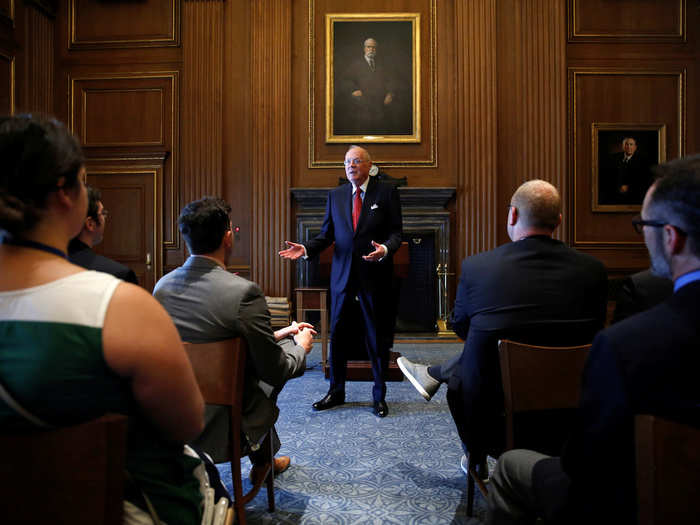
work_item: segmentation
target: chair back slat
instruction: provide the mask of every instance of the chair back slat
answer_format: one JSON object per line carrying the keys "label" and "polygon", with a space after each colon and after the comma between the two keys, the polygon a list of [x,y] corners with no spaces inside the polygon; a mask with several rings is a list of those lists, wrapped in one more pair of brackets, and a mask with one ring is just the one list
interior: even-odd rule
{"label": "chair back slat", "polygon": [[[192,365],[194,373],[204,400],[208,404],[225,405],[230,407],[230,435],[229,446],[233,493],[233,505],[237,523],[245,525],[246,519],[244,506],[256,496],[264,482],[267,486],[268,508],[270,512],[274,512],[274,474],[272,473],[264,480],[258,480],[247,493],[243,492],[241,469],[242,432],[241,427],[247,344],[241,337],[208,343],[184,343],[184,347]],[[271,429],[267,433],[269,445],[269,464],[271,469],[273,458]]]}
{"label": "chair back slat", "polygon": [[591,346],[590,344],[577,346],[561,347],[550,347],[530,345],[509,340],[500,340],[498,345],[504,398],[506,433],[506,445],[508,449],[515,447],[515,414],[523,412],[532,413],[576,408],[579,404],[581,384],[583,371]]}
{"label": "chair back slat", "polygon": [[697,523],[700,512],[700,428],[698,428],[649,415],[636,415],[635,421],[638,521],[640,525],[653,525],[670,524],[679,525]]}
{"label": "chair back slat", "polygon": [[117,525],[122,523],[124,478],[128,419],[122,415],[109,414],[82,424],[56,429],[0,434],[0,447],[4,452],[0,465],[0,477],[4,480],[0,505],[0,520],[4,523],[83,523]]}
{"label": "chair back slat", "polygon": [[502,339],[499,343],[499,357],[501,364],[502,376],[506,407],[515,412],[571,408],[578,407],[582,375],[591,345],[586,345],[563,347],[549,347],[529,345]]}
{"label": "chair back slat", "polygon": [[185,350],[190,360],[202,395],[206,403],[240,407],[242,399],[244,372],[246,359],[245,342],[241,337],[208,343],[184,343]]}

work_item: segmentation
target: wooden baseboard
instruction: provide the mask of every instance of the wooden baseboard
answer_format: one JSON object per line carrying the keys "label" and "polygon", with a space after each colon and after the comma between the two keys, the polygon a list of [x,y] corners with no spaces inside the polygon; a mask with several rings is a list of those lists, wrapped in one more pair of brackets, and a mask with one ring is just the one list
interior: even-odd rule
{"label": "wooden baseboard", "polygon": [[[373,381],[372,367],[370,361],[347,361],[346,381]],[[396,352],[390,352],[390,356],[389,367],[386,380],[389,382],[402,382],[404,378],[403,374],[396,363],[396,359],[402,355]],[[327,362],[324,366],[324,374],[326,379],[330,379],[330,367]]]}

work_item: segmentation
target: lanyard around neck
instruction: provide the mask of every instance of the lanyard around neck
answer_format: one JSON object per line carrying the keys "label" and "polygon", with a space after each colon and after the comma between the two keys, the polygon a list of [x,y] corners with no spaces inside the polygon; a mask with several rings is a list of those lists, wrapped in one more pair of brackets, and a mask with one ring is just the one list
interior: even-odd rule
{"label": "lanyard around neck", "polygon": [[43,251],[67,259],[67,254],[64,252],[52,246],[42,243],[30,240],[9,236],[5,236],[1,241],[2,244],[24,247]]}

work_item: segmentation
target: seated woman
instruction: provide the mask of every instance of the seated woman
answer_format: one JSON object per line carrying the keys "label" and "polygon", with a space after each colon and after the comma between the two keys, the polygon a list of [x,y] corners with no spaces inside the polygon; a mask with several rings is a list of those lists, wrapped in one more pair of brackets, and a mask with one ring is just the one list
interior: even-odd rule
{"label": "seated woman", "polygon": [[[0,350],[0,381],[14,400],[30,414],[54,427],[77,424],[109,412],[129,415],[127,467],[131,480],[125,486],[126,509],[147,509],[143,494],[151,501],[160,519],[169,525],[201,523],[199,483],[191,471],[201,462],[183,454],[183,443],[197,436],[203,428],[203,401],[177,331],[164,309],[145,290],[104,273],[87,271],[68,262],[65,253],[69,242],[81,229],[87,211],[84,158],[77,140],[57,121],[24,116],[0,119]],[[0,425],[1,429],[32,427],[29,422],[0,399]]]}

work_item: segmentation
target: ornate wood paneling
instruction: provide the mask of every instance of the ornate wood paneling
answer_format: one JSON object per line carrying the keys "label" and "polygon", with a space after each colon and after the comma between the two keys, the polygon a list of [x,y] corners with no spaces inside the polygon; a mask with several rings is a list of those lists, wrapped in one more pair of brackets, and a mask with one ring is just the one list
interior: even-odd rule
{"label": "ornate wood paneling", "polygon": [[642,238],[634,233],[630,224],[634,206],[599,206],[600,193],[595,188],[605,181],[599,170],[609,158],[597,158],[603,152],[595,138],[605,129],[659,129],[659,136],[665,137],[666,159],[700,151],[700,106],[695,95],[699,90],[698,58],[700,51],[700,3],[696,0],[622,0],[611,2],[600,0],[568,0],[568,38],[567,46],[568,98],[569,175],[572,186],[570,235],[573,246],[601,258],[612,274],[628,273],[648,267],[648,256]]}
{"label": "ornate wood paneling", "polygon": [[456,107],[457,139],[459,146],[457,152],[457,222],[456,226],[458,258],[495,247],[497,237],[495,219],[498,208],[496,192],[497,186],[497,66],[497,0],[475,0],[468,2],[455,2],[455,50],[457,103]]}
{"label": "ornate wood paneling", "polygon": [[291,148],[290,143],[291,125],[292,53],[290,43],[292,36],[292,4],[286,0],[261,0],[253,4],[250,13],[251,35],[251,93],[252,121],[251,171],[252,185],[251,258],[251,276],[269,296],[286,296],[290,291],[290,264],[276,255],[292,231],[289,224],[290,210]]}
{"label": "ornate wood paneling", "polygon": [[179,153],[179,114],[178,110],[179,92],[179,73],[174,71],[149,71],[143,72],[108,72],[84,74],[73,76],[69,75],[69,126],[80,137],[88,157],[118,157],[127,159],[155,153],[168,157],[164,167],[163,182],[163,207],[158,211],[163,223],[163,243],[165,247],[175,247],[177,186],[174,174],[178,173]]}
{"label": "ornate wood paneling", "polygon": [[[239,229],[234,238],[234,246],[229,269],[250,280],[251,225],[255,220],[251,213],[252,206],[251,147],[251,116],[253,109],[250,104],[251,98],[251,40],[250,11],[253,4],[247,0],[226,0],[224,12],[224,55],[223,78],[224,94],[223,107],[224,117],[223,142],[226,146],[223,151],[222,165],[224,198],[231,204],[233,211],[232,215],[233,225]],[[300,138],[298,133],[292,133],[288,140],[293,142]]]}
{"label": "ornate wood paneling", "polygon": [[537,178],[549,181],[560,190],[564,203],[564,224],[554,234],[566,240],[566,226],[568,190],[566,142],[566,86],[565,9],[562,0],[505,0],[498,2],[499,45],[498,62],[498,186],[497,214],[494,219],[500,244],[507,241],[506,225],[507,213],[505,207],[516,188],[525,181]]}
{"label": "ornate wood paneling", "polygon": [[55,33],[53,20],[47,17],[45,13],[33,5],[25,8],[25,21],[26,25],[25,38],[25,57],[26,61],[24,83],[20,104],[22,111],[35,111],[51,115],[54,111],[54,65],[55,61],[54,46]]}
{"label": "ornate wood paneling", "polygon": [[87,159],[88,183],[100,189],[103,205],[109,212],[103,243],[95,247],[95,251],[129,266],[136,273],[140,285],[150,291],[163,273],[162,252],[160,248],[162,237],[162,221],[159,211],[162,207],[161,199],[164,156],[147,157],[124,159]]}
{"label": "ornate wood paneling", "polygon": [[182,115],[182,135],[181,204],[178,209],[188,202],[209,195],[222,196],[223,108],[223,54],[224,42],[223,13],[224,1],[189,1],[183,2],[183,68],[186,73],[183,78]]}
{"label": "ornate wood paneling", "polygon": [[661,42],[686,41],[686,0],[614,0],[569,0],[568,31],[570,41],[603,41],[608,40]]}
{"label": "ornate wood paneling", "polygon": [[573,205],[574,218],[573,243],[576,247],[637,246],[643,250],[643,239],[632,230],[630,221],[635,212],[604,213],[591,210],[594,173],[592,127],[593,123],[605,123],[664,124],[666,128],[666,152],[668,160],[684,154],[686,81],[684,70],[663,70],[660,65],[659,70],[648,70],[572,68],[569,74],[571,104],[572,147],[574,196]]}
{"label": "ornate wood paneling", "polygon": [[80,136],[85,147],[126,147],[130,148],[149,147],[163,148],[172,143],[174,122],[174,89],[175,75],[155,73],[135,73],[126,75],[119,73],[107,74],[99,76],[77,77],[71,78],[71,127]]}
{"label": "ornate wood paneling", "polygon": [[90,0],[67,0],[69,27],[69,40],[68,45],[70,49],[179,46],[179,8],[180,4],[179,0],[151,0],[147,2],[97,2]]}
{"label": "ornate wood paneling", "polygon": [[16,84],[15,75],[15,57],[0,52],[0,114],[6,115],[13,114],[15,109],[15,88]]}

